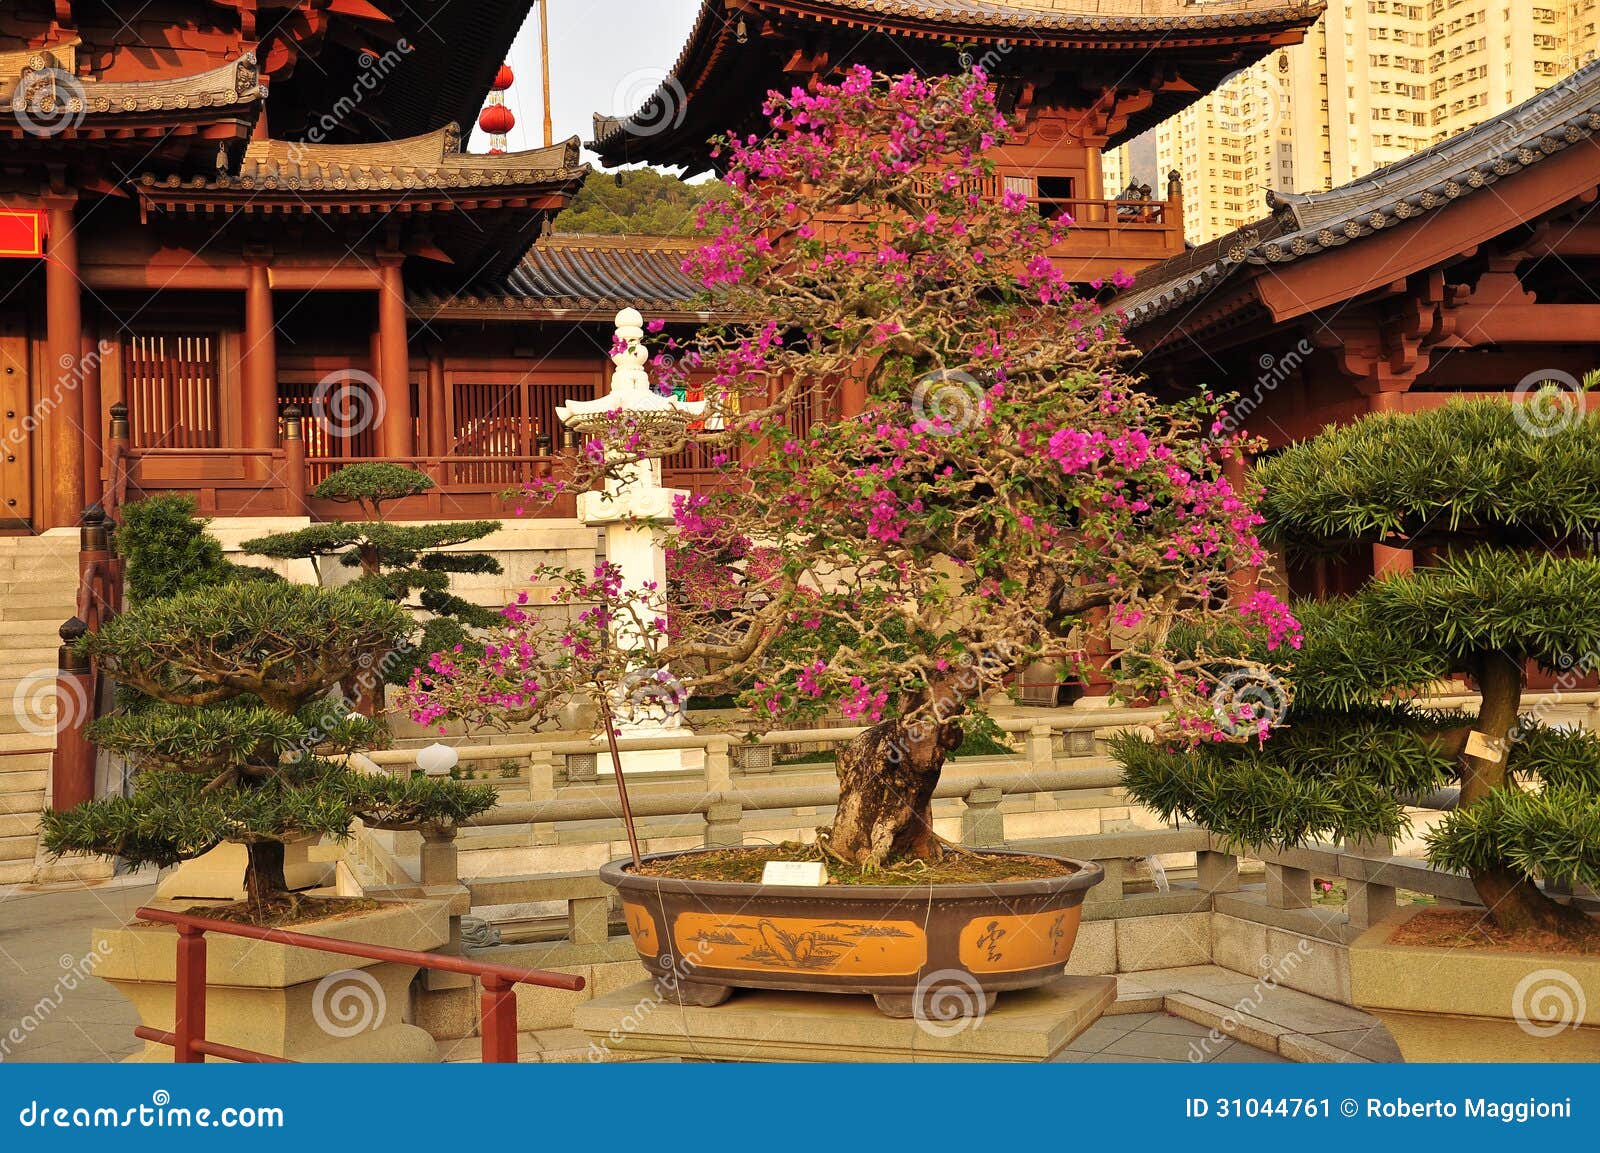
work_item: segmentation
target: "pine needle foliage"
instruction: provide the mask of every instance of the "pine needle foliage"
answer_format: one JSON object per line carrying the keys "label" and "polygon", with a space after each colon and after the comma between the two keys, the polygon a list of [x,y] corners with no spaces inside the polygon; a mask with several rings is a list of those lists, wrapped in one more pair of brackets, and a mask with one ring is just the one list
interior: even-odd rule
{"label": "pine needle foliage", "polygon": [[[1258,467],[1268,538],[1299,556],[1331,555],[1378,542],[1415,549],[1415,571],[1374,581],[1354,596],[1295,606],[1306,636],[1284,673],[1294,690],[1285,728],[1264,741],[1181,750],[1127,734],[1113,742],[1132,796],[1169,820],[1195,820],[1241,847],[1283,849],[1321,838],[1353,840],[1396,836],[1407,828],[1406,806],[1445,784],[1461,784],[1461,803],[1425,837],[1434,864],[1470,874],[1495,919],[1505,928],[1571,931],[1579,915],[1538,891],[1535,880],[1600,887],[1600,736],[1551,725],[1540,711],[1521,712],[1529,665],[1556,672],[1558,685],[1574,686],[1600,666],[1600,560],[1589,554],[1600,537],[1600,416],[1569,409],[1550,422],[1551,397],[1537,397],[1526,407],[1500,400],[1457,400],[1421,414],[1376,414],[1289,448]],[[1416,699],[1462,676],[1482,692],[1478,713],[1442,712],[1419,707]]]}

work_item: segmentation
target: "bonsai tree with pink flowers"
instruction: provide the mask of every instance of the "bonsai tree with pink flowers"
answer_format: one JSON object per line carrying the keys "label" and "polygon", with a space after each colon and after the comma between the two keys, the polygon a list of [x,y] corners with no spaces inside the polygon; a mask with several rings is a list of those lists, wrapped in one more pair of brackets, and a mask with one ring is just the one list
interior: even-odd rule
{"label": "bonsai tree with pink flowers", "polygon": [[[1296,621],[1266,592],[1227,612],[1261,640],[1262,656],[1219,662],[1201,646],[1176,655],[1165,638],[1217,610],[1233,572],[1262,564],[1252,499],[1225,475],[1239,442],[1214,435],[1217,409],[1210,397],[1168,403],[1139,388],[1116,317],[1073,288],[1048,256],[1070,222],[1044,218],[1026,197],[999,189],[989,156],[1008,136],[992,87],[979,71],[951,78],[884,77],[856,69],[840,83],[768,97],[769,134],[719,143],[730,195],[702,208],[710,242],[685,262],[726,322],[656,350],[657,387],[700,390],[707,412],[697,423],[612,421],[568,474],[534,488],[531,497],[590,487],[638,459],[697,445],[720,470],[719,483],[678,501],[668,536],[673,590],[628,590],[588,573],[563,586],[589,607],[575,624],[518,608],[483,662],[447,653],[414,680],[406,699],[420,716],[541,724],[575,692],[594,691],[601,663],[614,687],[626,669],[649,691],[737,693],[759,725],[840,713],[869,727],[839,754],[840,807],[818,842],[825,854],[868,870],[941,853],[929,812],[941,768],[991,696],[1026,666],[1043,659],[1076,676],[1100,664],[1125,696],[1170,703],[1170,734],[1196,742],[1240,739],[1267,726],[1265,711],[1231,685],[1272,674],[1277,651],[1298,641]],[[1138,660],[1108,658],[1112,641],[1137,646]]]}

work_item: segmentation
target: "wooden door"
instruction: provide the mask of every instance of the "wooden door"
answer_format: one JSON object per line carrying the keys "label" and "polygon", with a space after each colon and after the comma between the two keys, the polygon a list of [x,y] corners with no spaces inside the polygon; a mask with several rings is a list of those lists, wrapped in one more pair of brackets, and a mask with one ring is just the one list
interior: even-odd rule
{"label": "wooden door", "polygon": [[31,452],[34,421],[32,417],[28,345],[25,326],[21,318],[13,315],[0,315],[0,529],[29,528],[32,515]]}

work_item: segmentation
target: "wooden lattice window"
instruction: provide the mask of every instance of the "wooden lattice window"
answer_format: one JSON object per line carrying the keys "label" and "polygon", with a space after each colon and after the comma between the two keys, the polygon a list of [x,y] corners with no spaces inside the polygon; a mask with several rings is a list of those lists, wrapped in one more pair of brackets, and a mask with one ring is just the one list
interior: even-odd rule
{"label": "wooden lattice window", "polygon": [[124,346],[124,395],[129,408],[133,444],[140,448],[216,448],[222,445],[222,423],[219,392],[218,340],[217,334],[174,331],[154,331],[130,334]]}

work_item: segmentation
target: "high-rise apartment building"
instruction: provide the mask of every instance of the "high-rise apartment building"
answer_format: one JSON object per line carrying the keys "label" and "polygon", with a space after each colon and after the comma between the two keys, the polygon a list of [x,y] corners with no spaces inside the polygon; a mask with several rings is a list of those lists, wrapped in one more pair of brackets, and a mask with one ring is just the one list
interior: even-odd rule
{"label": "high-rise apartment building", "polygon": [[1313,192],[1343,184],[1472,126],[1550,88],[1594,58],[1600,45],[1600,0],[1334,0],[1300,45],[1280,50],[1235,75],[1219,90],[1151,131],[1155,142],[1154,166],[1138,163],[1138,141],[1122,150],[1115,163],[1131,182],[1156,185],[1169,169],[1183,178],[1186,239],[1199,244],[1262,216],[1265,190]]}

